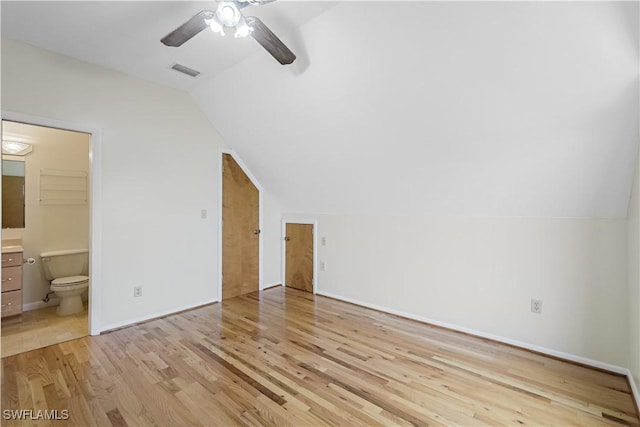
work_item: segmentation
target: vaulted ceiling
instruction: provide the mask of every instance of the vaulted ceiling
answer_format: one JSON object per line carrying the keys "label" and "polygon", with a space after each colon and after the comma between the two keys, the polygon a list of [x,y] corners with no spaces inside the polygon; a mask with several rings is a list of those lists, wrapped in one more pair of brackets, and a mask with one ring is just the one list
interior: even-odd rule
{"label": "vaulted ceiling", "polygon": [[[625,218],[639,140],[639,14],[637,2],[308,2],[282,1],[245,10],[265,21],[299,57],[291,66],[280,66],[250,38],[239,40],[204,32],[178,49],[161,46],[159,39],[201,9],[210,8],[210,2],[2,2],[2,35],[188,91],[224,137],[287,212],[420,214],[437,216]],[[200,70],[202,75],[193,80],[167,69],[175,61]]]}
{"label": "vaulted ceiling", "polygon": [[[248,57],[263,49],[251,38],[235,39],[232,33],[223,38],[207,29],[179,48],[165,47],[159,40],[200,11],[215,9],[216,1],[2,1],[0,5],[2,13],[2,36],[7,37],[142,78],[180,89],[196,88],[198,84]],[[286,39],[287,34],[335,4],[330,2],[286,2],[282,1],[260,6],[250,6],[242,11],[247,15],[259,17],[276,33]],[[184,65],[203,73],[196,79],[181,75],[170,68],[175,62]]]}

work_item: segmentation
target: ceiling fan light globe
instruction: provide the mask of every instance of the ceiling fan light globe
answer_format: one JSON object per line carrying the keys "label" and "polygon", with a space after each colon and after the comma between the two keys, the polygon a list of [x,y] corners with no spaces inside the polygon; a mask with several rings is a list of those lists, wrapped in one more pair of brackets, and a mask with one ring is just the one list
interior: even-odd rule
{"label": "ceiling fan light globe", "polygon": [[219,5],[216,12],[216,16],[223,25],[231,27],[236,26],[242,17],[237,7],[234,3],[230,2],[226,2],[222,1]]}
{"label": "ceiling fan light globe", "polygon": [[224,6],[221,10],[221,17],[226,21],[232,21],[235,17],[235,13],[232,7],[230,6]]}
{"label": "ceiling fan light globe", "polygon": [[222,36],[226,35],[225,34],[224,31],[224,27],[220,21],[214,16],[213,18],[205,20],[206,23],[214,33],[218,33]]}
{"label": "ceiling fan light globe", "polygon": [[239,22],[236,27],[235,38],[242,38],[246,37],[252,33],[253,29],[252,27],[248,25],[244,18],[241,18]]}
{"label": "ceiling fan light globe", "polygon": [[247,26],[238,26],[236,30],[235,37],[238,38],[242,38],[246,37],[250,35],[253,29]]}

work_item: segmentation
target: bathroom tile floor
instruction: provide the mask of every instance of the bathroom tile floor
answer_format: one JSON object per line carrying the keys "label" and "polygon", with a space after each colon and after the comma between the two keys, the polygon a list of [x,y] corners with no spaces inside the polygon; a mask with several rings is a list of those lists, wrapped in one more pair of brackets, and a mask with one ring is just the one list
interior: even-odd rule
{"label": "bathroom tile floor", "polygon": [[88,335],[88,322],[86,305],[84,312],[76,315],[66,316],[57,316],[55,306],[25,312],[20,316],[2,319],[1,323],[0,346],[0,357],[5,357],[86,336]]}

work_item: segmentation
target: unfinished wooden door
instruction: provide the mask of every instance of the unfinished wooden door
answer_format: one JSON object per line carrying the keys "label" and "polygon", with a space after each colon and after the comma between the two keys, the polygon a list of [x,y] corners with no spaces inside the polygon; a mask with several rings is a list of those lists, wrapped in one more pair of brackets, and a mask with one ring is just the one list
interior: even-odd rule
{"label": "unfinished wooden door", "polygon": [[310,292],[313,292],[313,260],[314,256],[313,237],[313,224],[301,224],[287,223],[285,240],[286,244],[285,275],[285,286],[291,287]]}
{"label": "unfinished wooden door", "polygon": [[259,191],[235,161],[231,155],[223,153],[222,224],[222,299],[226,299],[256,291],[258,290],[259,272]]}

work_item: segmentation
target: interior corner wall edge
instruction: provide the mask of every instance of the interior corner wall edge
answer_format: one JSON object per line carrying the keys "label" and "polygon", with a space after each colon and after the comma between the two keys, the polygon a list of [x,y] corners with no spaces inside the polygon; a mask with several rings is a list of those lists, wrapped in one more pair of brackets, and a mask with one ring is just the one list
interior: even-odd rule
{"label": "interior corner wall edge", "polygon": [[282,278],[281,265],[282,261],[281,248],[281,214],[282,210],[278,201],[273,194],[267,189],[263,189],[263,229],[261,235],[263,239],[263,255],[262,259],[263,265],[263,279],[261,284],[263,289],[275,285],[282,284]]}
{"label": "interior corner wall edge", "polygon": [[636,385],[640,387],[640,196],[640,179],[639,172],[640,162],[637,161],[629,205],[627,224],[628,279],[629,336],[630,364],[629,368],[635,381]]}
{"label": "interior corner wall edge", "polygon": [[[218,299],[215,280],[217,276],[218,194],[219,164],[217,159],[221,138],[187,93],[165,87],[18,42],[2,38],[2,110],[95,127],[101,131],[102,201],[102,254],[101,325],[117,324],[156,313]],[[133,299],[133,286],[143,286],[143,297]],[[200,209],[208,209],[208,219],[200,219]]]}
{"label": "interior corner wall edge", "polygon": [[[627,229],[625,220],[533,219],[440,219],[363,215],[317,215],[319,235],[326,238],[326,246],[320,246],[318,260],[326,262],[326,271],[319,272],[317,291],[442,322],[621,367],[629,367],[627,288]],[[530,311],[531,298],[542,300],[542,314],[535,314]]]}

